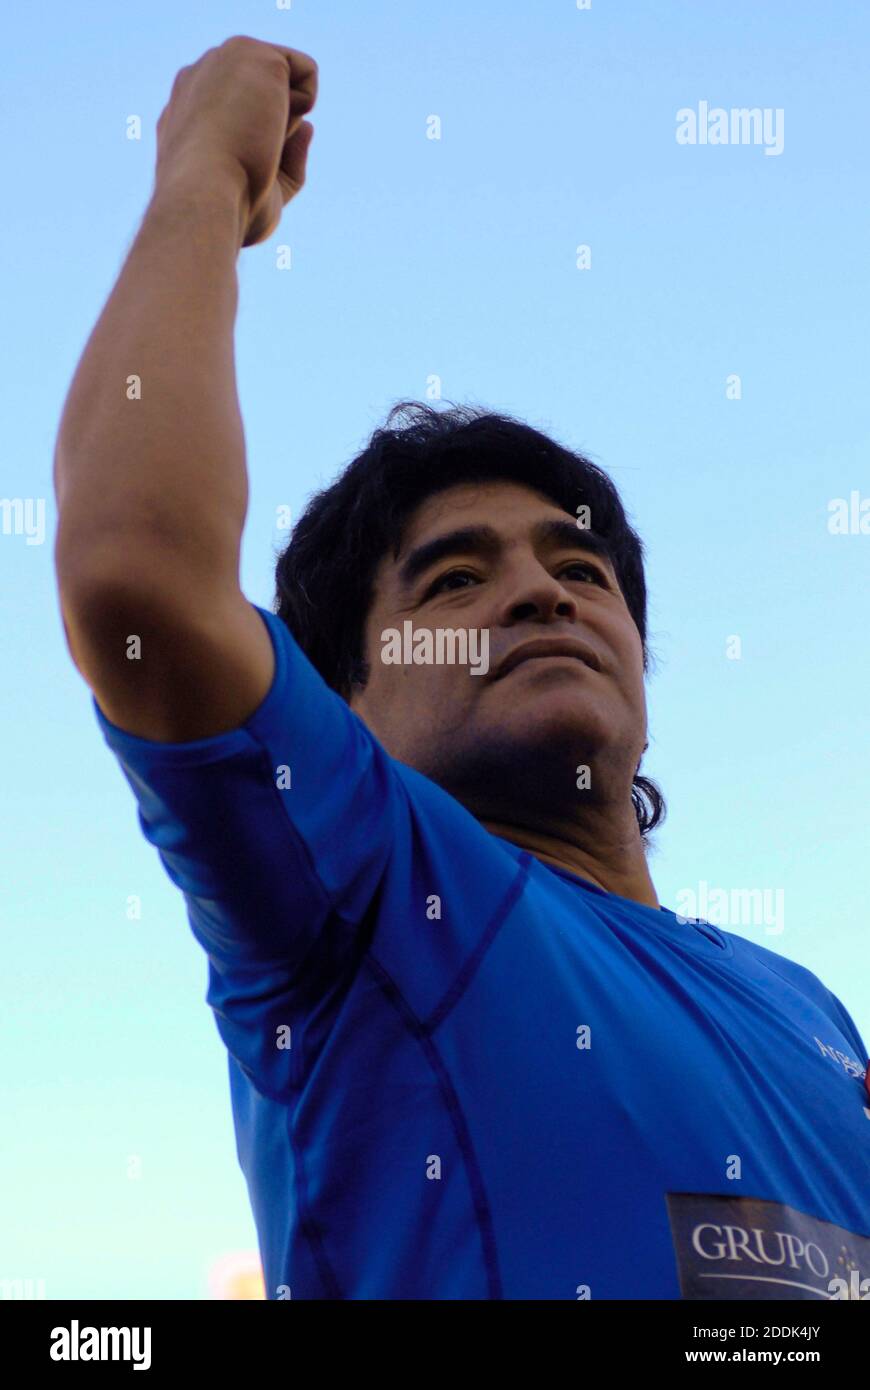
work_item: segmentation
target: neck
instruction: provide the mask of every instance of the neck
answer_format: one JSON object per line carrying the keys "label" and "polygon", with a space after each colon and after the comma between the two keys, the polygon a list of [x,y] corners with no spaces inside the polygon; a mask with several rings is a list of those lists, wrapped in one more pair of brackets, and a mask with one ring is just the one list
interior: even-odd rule
{"label": "neck", "polygon": [[482,818],[481,823],[491,833],[527,850],[540,860],[578,875],[601,889],[654,908],[660,906],[648,868],[640,833],[636,823],[634,831],[625,838],[596,836],[593,843],[587,843],[586,836],[578,837],[577,827],[533,827],[518,821],[495,820]]}

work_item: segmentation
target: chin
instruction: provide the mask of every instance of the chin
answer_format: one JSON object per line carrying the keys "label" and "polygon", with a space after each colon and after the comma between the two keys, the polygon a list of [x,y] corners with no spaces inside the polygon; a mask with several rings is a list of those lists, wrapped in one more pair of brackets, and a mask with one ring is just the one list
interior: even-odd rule
{"label": "chin", "polygon": [[575,689],[552,689],[526,693],[524,697],[514,697],[503,711],[503,722],[499,720],[500,727],[514,735],[517,744],[546,743],[555,740],[586,745],[608,741],[614,734],[612,712],[602,708],[599,701],[586,698]]}

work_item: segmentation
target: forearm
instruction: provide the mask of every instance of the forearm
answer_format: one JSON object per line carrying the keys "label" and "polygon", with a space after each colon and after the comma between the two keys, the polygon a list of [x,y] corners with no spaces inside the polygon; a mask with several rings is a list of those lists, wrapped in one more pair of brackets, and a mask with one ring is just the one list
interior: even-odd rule
{"label": "forearm", "polygon": [[182,174],[157,186],[122,271],[84,350],[64,407],[57,442],[54,473],[59,517],[55,556],[59,578],[70,582],[157,571],[164,548],[183,554],[192,574],[218,583],[238,574],[238,558],[247,505],[244,438],[235,382],[233,333],[237,302],[236,260],[242,237],[244,193],[238,177],[209,170],[205,177]]}

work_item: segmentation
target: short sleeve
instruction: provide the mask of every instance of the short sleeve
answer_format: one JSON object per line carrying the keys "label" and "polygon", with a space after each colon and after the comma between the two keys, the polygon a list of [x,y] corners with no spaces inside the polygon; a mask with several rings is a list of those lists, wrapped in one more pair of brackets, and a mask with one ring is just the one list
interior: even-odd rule
{"label": "short sleeve", "polygon": [[365,918],[395,843],[399,819],[408,815],[407,796],[389,755],[363,722],[317,672],[280,618],[254,604],[268,629],[276,658],[273,684],[256,712],[238,729],[186,743],[159,743],[128,733],[111,723],[92,696],[97,721],[137,799],[140,830],[157,850],[169,878],[186,895],[193,932],[219,970],[247,965],[291,969],[299,965],[328,926],[330,951],[344,949]]}

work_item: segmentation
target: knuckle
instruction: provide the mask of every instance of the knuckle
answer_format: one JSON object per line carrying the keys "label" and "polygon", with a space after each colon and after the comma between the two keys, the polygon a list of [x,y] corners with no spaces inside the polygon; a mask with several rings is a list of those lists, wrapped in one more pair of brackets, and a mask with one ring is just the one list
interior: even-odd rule
{"label": "knuckle", "polygon": [[182,67],[176,74],[173,83],[170,95],[172,97],[176,96],[187,82],[193,69],[192,65]]}
{"label": "knuckle", "polygon": [[221,48],[227,50],[237,58],[259,58],[274,51],[273,46],[255,38],[243,35],[236,35],[225,41]]}

